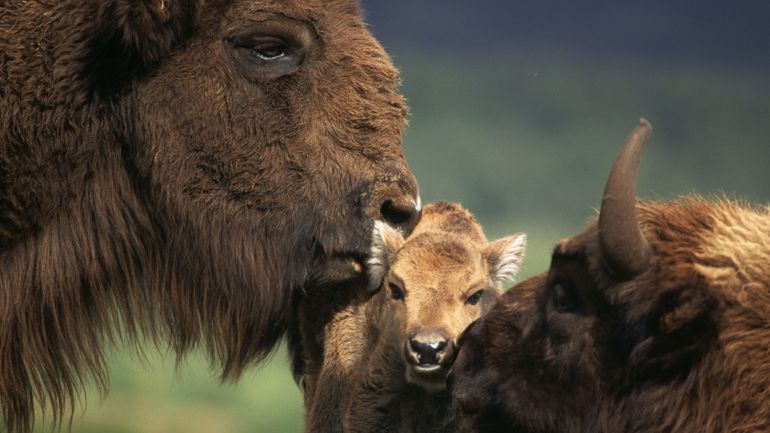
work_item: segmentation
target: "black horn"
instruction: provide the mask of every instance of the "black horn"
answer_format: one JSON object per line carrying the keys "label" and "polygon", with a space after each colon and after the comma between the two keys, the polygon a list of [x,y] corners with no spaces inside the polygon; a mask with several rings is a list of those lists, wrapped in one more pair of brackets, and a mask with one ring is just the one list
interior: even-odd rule
{"label": "black horn", "polygon": [[636,213],[636,179],[641,156],[644,146],[652,131],[651,125],[644,119],[640,119],[639,123],[629,135],[611,170],[605,189],[599,217],[599,238],[603,263],[609,273],[618,279],[627,280],[645,271],[649,266],[652,251],[640,228]]}

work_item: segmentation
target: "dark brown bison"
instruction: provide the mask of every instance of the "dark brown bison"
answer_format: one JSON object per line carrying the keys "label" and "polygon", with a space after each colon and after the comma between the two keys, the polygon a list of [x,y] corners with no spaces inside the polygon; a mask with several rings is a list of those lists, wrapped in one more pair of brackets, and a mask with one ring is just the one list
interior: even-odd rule
{"label": "dark brown bison", "polygon": [[[524,253],[525,237],[520,234],[488,242],[474,217],[458,204],[438,203],[425,206],[419,223],[405,240],[401,233],[382,223],[377,223],[367,270],[373,283],[382,282],[380,289],[368,296],[361,286],[367,282],[359,276],[362,269],[347,263],[347,273],[353,279],[348,285],[332,284],[327,286],[328,294],[320,290],[300,302],[299,325],[290,340],[297,374],[303,385],[306,410],[306,431],[315,433],[346,432],[453,432],[451,396],[446,389],[446,376],[455,358],[455,342],[468,325],[477,319],[493,305],[502,283],[511,280],[517,272]],[[321,302],[314,298],[335,299],[337,304]],[[346,273],[346,263],[340,263],[339,274]]]}
{"label": "dark brown bison", "polygon": [[643,120],[627,141],[610,174],[598,219],[581,234],[556,245],[549,272],[526,280],[506,293],[488,315],[471,327],[463,339],[455,373],[454,394],[475,431],[687,433],[694,432],[769,432],[770,424],[770,211],[727,200],[711,202],[692,197],[670,202],[635,202],[635,179],[642,148],[652,128]]}
{"label": "dark brown bison", "polygon": [[406,108],[397,90],[399,76],[387,56],[365,27],[355,0],[5,0],[0,3],[0,414],[10,432],[30,431],[36,402],[53,410],[56,421],[67,417],[84,380],[91,378],[104,388],[107,382],[102,348],[108,343],[138,343],[144,336],[181,354],[200,344],[221,367],[225,378],[236,378],[245,367],[263,358],[286,331],[293,295],[333,257],[366,258],[375,219],[408,226],[418,208],[416,185],[399,149]]}

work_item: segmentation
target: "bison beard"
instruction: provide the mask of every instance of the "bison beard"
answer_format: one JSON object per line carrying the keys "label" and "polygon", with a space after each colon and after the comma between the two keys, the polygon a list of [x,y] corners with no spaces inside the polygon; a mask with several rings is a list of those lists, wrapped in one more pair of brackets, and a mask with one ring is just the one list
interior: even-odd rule
{"label": "bison beard", "polygon": [[635,178],[641,152],[651,128],[644,120],[629,138],[611,173],[597,224],[594,220],[582,234],[559,243],[554,250],[550,271],[520,283],[503,296],[497,305],[463,336],[455,371],[454,396],[474,431],[604,432],[669,433],[770,431],[770,274],[770,212],[728,200],[709,202],[695,196],[671,202],[637,202]]}
{"label": "bison beard", "polygon": [[[375,218],[406,226],[413,223],[417,190],[399,147],[406,108],[397,90],[398,76],[385,54],[365,29],[355,1],[176,1],[138,2],[123,0],[42,2],[14,0],[0,4],[0,413],[10,433],[32,431],[36,403],[51,410],[55,425],[71,416],[78,395],[92,378],[102,390],[108,387],[103,348],[113,344],[140,345],[147,337],[159,346],[169,345],[180,356],[196,346],[205,348],[226,379],[236,379],[244,369],[265,357],[289,327],[292,296],[333,257],[364,257]],[[260,64],[246,45],[265,38],[286,40],[286,64]]]}

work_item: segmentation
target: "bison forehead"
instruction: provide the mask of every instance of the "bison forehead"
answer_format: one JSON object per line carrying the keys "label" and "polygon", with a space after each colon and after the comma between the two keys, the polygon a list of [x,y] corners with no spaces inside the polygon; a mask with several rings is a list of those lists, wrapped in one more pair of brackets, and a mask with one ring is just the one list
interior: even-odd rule
{"label": "bison forehead", "polygon": [[306,17],[310,19],[316,20],[320,18],[324,15],[338,14],[343,13],[357,15],[361,13],[357,0],[262,0],[260,1],[253,1],[241,2],[246,10],[251,12],[270,11],[279,12],[289,16],[294,15]]}
{"label": "bison forehead", "polygon": [[[206,24],[158,68],[155,75],[141,84],[139,131],[150,149],[140,159],[141,167],[154,167],[149,176],[162,189],[181,191],[185,200],[217,209],[227,202],[240,212],[282,210],[297,203],[332,201],[347,206],[350,192],[361,185],[393,175],[407,178],[404,183],[413,183],[410,176],[403,176],[405,165],[400,147],[406,105],[398,90],[398,73],[382,49],[362,25],[355,2],[348,0],[326,1],[233,1],[223,13],[217,13],[215,4],[203,13]],[[233,48],[224,42],[254,33],[289,33],[289,38],[308,39],[302,70],[278,80],[266,80],[255,84],[247,68],[233,60]],[[285,197],[295,197],[290,204]]]}

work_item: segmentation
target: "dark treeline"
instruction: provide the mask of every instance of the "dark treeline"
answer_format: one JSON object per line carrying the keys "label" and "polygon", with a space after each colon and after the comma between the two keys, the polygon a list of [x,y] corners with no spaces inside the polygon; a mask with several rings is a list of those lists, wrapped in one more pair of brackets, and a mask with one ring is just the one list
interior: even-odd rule
{"label": "dark treeline", "polygon": [[682,1],[653,0],[644,2],[551,0],[532,2],[517,2],[506,0],[463,1],[459,0],[393,0],[388,2],[365,0],[364,6],[374,31],[387,46],[406,46],[428,50],[457,50],[490,53],[495,51],[524,50],[546,44],[583,52],[598,52],[605,56],[623,54],[650,58],[704,60],[711,62],[770,67],[770,3],[758,0],[727,2],[716,0]]}

